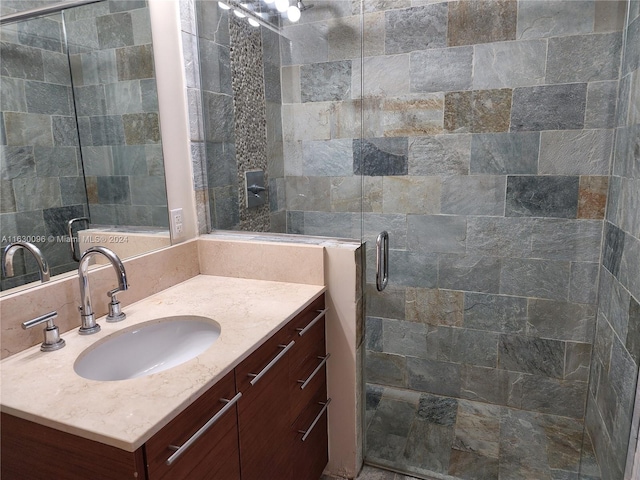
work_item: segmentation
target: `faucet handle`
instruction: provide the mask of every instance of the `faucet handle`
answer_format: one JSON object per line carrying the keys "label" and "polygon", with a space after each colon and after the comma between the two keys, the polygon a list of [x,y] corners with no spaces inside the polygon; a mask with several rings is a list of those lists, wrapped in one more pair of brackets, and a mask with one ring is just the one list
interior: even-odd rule
{"label": "faucet handle", "polygon": [[44,340],[40,347],[41,351],[46,352],[54,351],[64,347],[65,345],[65,340],[60,338],[58,328],[54,323],[55,318],[57,318],[57,311],[53,311],[44,315],[22,323],[22,328],[26,330],[46,322],[46,326],[43,332],[44,336]]}
{"label": "faucet handle", "polygon": [[106,322],[113,323],[118,322],[123,320],[126,318],[126,314],[121,310],[121,305],[120,301],[116,298],[116,294],[121,289],[117,288],[106,293],[111,299],[108,305],[109,312],[106,318]]}

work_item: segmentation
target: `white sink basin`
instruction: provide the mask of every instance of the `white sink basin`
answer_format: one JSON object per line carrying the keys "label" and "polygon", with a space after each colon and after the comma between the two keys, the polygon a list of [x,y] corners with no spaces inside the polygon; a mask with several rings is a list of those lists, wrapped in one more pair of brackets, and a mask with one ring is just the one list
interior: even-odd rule
{"label": "white sink basin", "polygon": [[184,315],[163,318],[139,324],[110,335],[82,352],[73,365],[75,372],[82,377],[93,380],[109,381],[130,379],[145,376],[172,368],[194,358],[209,348],[220,335],[221,326],[213,320],[205,317]]}

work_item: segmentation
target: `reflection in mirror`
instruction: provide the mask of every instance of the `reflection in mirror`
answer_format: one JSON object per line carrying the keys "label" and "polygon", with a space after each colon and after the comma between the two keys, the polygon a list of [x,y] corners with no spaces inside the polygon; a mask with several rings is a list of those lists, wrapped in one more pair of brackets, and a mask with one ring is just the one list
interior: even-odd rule
{"label": "reflection in mirror", "polygon": [[[2,25],[0,51],[2,100],[0,117],[1,149],[0,222],[2,247],[16,240],[31,241],[43,251],[54,275],[76,270],[78,265],[72,253],[72,243],[80,252],[92,245],[104,245],[124,258],[170,244],[165,179],[148,4],[145,0],[122,2],[105,1],[66,9],[56,13]],[[6,290],[36,281],[38,277],[37,264],[19,252],[14,259],[15,277],[2,278],[1,289]],[[2,15],[25,9],[26,2],[3,1]],[[72,238],[68,234],[68,221],[83,217],[90,219],[72,224]]]}

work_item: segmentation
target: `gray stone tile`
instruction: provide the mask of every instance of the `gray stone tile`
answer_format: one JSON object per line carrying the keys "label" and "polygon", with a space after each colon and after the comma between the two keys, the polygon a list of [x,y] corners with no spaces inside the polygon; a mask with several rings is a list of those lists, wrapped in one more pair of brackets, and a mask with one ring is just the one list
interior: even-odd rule
{"label": "gray stone tile", "polygon": [[460,398],[498,405],[506,405],[510,389],[510,383],[509,372],[505,370],[489,368],[479,367],[471,365],[462,365],[462,372]]}
{"label": "gray stone tile", "polygon": [[500,217],[472,217],[467,219],[467,251],[476,254],[500,257],[530,257],[532,252],[531,237],[533,231],[534,221],[528,218]]}
{"label": "gray stone tile", "polygon": [[498,361],[498,342],[499,334],[491,332],[485,332],[467,329],[451,328],[452,332],[451,352],[450,356],[447,360],[455,363],[470,364],[476,366],[496,368]]}
{"label": "gray stone tile", "polygon": [[67,235],[67,223],[70,219],[84,216],[84,210],[82,206],[77,205],[75,206],[67,206],[43,209],[43,217],[46,229],[48,234],[61,237]]}
{"label": "gray stone tile", "polygon": [[591,33],[593,29],[595,12],[595,1],[581,0],[569,3],[558,0],[526,0],[519,2],[516,38],[542,38],[583,33]]}
{"label": "gray stone tile", "polygon": [[105,97],[106,111],[107,114],[112,114],[135,113],[143,111],[142,104],[142,98],[140,82],[136,81],[124,81],[113,84],[105,85],[105,89],[104,93]]}
{"label": "gray stone tile", "polygon": [[[394,97],[409,94],[411,90],[410,84],[411,76],[406,74],[410,71],[410,54],[392,55],[391,56],[381,55],[363,58],[363,71],[358,62],[354,62],[352,66],[353,73],[352,84],[352,98],[357,98],[361,96],[365,98],[376,97]],[[361,74],[364,70],[364,76]]]}
{"label": "gray stone tile", "polygon": [[454,48],[431,49],[412,52],[410,66],[411,92],[435,92],[467,90],[471,88],[473,68],[473,47],[458,47]]}
{"label": "gray stone tile", "polygon": [[62,203],[60,188],[58,178],[48,177],[50,178],[39,178],[21,177],[13,180],[12,184],[14,192],[16,210],[19,212],[38,210],[45,208],[60,207]]}
{"label": "gray stone tile", "polygon": [[583,35],[551,38],[549,42],[546,77],[546,83],[563,83],[614,80],[618,77],[621,42],[621,33],[616,33]]}
{"label": "gray stone tile", "polygon": [[18,36],[18,42],[21,44],[56,52],[63,52],[62,44],[61,23],[53,18],[42,17],[38,18],[36,17],[27,22],[21,22],[17,24]]}
{"label": "gray stone tile", "polygon": [[640,21],[638,17],[629,24],[627,31],[627,47],[624,54],[622,74],[625,74],[639,68],[640,66],[640,47],[637,46],[640,42]]}
{"label": "gray stone tile", "polygon": [[453,427],[436,425],[417,419],[413,423],[411,431],[407,439],[407,444],[401,460],[400,467],[403,471],[407,471],[419,475],[431,474],[435,472],[443,473],[448,471],[451,448],[451,438],[453,434]]}
{"label": "gray stone tile", "polygon": [[383,352],[383,346],[382,325],[383,319],[374,317],[367,316],[365,320],[366,324],[365,333],[365,341],[366,349],[372,351],[379,352]]}
{"label": "gray stone tile", "polygon": [[538,153],[540,142],[540,134],[536,132],[518,132],[515,133],[473,134],[471,142],[471,150],[470,173],[496,174],[538,174]]}
{"label": "gray stone tile", "polygon": [[602,256],[602,263],[608,271],[617,277],[620,272],[620,266],[625,245],[625,232],[609,222],[605,222],[604,240],[604,244]]}
{"label": "gray stone tile", "polygon": [[631,296],[629,306],[628,328],[625,343],[625,347],[636,364],[640,364],[640,304]]}
{"label": "gray stone tile", "polygon": [[409,162],[408,171],[409,175],[465,175],[469,173],[472,138],[471,134],[448,134],[442,135],[409,138]]}
{"label": "gray stone tile", "polygon": [[32,145],[49,146],[53,146],[53,137],[51,125],[51,117],[47,115],[33,114],[28,114],[9,112],[4,112],[5,136],[5,143],[10,146]]}
{"label": "gray stone tile", "polygon": [[[15,198],[13,188],[11,181],[4,180],[0,180],[0,214],[12,213],[16,211]],[[3,233],[6,235],[6,229]]]}
{"label": "gray stone tile", "polygon": [[391,386],[403,387],[407,387],[407,358],[403,356],[379,352],[367,351],[365,364],[366,368],[366,379],[370,382]]}
{"label": "gray stone tile", "polygon": [[239,210],[237,188],[235,185],[229,186],[217,187],[210,190],[210,209],[214,212],[215,216],[212,222],[219,229],[231,229],[237,225],[239,221]]}
{"label": "gray stone tile", "polygon": [[98,184],[98,199],[101,204],[131,204],[131,193],[129,181],[129,177],[123,176],[118,176],[104,177],[100,176],[97,180]]}
{"label": "gray stone tile", "polygon": [[408,226],[407,235],[407,244],[409,249],[426,253],[464,253],[466,250],[466,221],[465,217],[443,216],[407,215],[407,222]]}
{"label": "gray stone tile", "polygon": [[96,18],[96,24],[100,49],[107,49],[116,48],[134,45],[133,26],[131,16],[128,12],[123,12],[110,15],[101,16]]}
{"label": "gray stone tile", "polygon": [[388,214],[366,213],[363,220],[364,238],[370,249],[374,248],[376,239],[380,232],[386,230],[389,234],[390,249],[398,250],[407,248],[407,223],[405,215],[393,214]]}
{"label": "gray stone tile", "polygon": [[131,203],[135,205],[150,205],[163,206],[167,205],[166,186],[164,176],[139,176],[130,176],[131,199]]}
{"label": "gray stone tile", "polygon": [[472,176],[465,176],[447,177],[442,180],[442,188],[440,205],[442,214],[467,215],[495,215],[500,216],[504,214],[505,204],[504,194],[506,186],[506,178],[502,176],[476,175]]}
{"label": "gray stone tile", "polygon": [[116,115],[113,116],[102,116],[90,117],[91,134],[94,146],[99,146],[125,145],[125,132],[123,124],[123,117]]}
{"label": "gray stone tile", "polygon": [[569,295],[569,301],[575,303],[595,304],[597,301],[598,289],[597,291],[598,281],[599,265],[596,263],[588,263],[576,262],[571,264],[571,277]]}
{"label": "gray stone tile", "polygon": [[30,113],[38,113],[50,115],[72,115],[70,97],[71,92],[70,87],[64,85],[60,85],[30,81],[24,81],[25,96],[27,108]]}
{"label": "gray stone tile", "polygon": [[77,149],[74,147],[34,147],[34,155],[36,163],[36,171],[38,177],[55,177],[78,176],[78,170]]}
{"label": "gray stone tile", "polygon": [[12,180],[16,178],[32,177],[36,177],[36,165],[34,151],[34,147],[30,146],[2,146],[0,149],[0,178],[3,180]]}
{"label": "gray stone tile", "polygon": [[302,159],[303,167],[303,174],[313,176],[345,176],[353,174],[353,141],[348,139],[337,139],[333,140],[326,140],[303,142],[303,155]]}
{"label": "gray stone tile", "polygon": [[356,239],[359,235],[360,219],[358,215],[354,213],[340,212],[318,212],[313,211],[304,213],[304,230],[306,235],[326,236],[351,239]]}
{"label": "gray stone tile", "polygon": [[122,115],[122,124],[124,132],[126,144],[131,145],[158,144],[161,140],[160,136],[159,113],[136,113],[132,114],[126,114]]}
{"label": "gray stone tile", "polygon": [[383,213],[390,213],[417,214],[439,214],[441,211],[441,201],[440,197],[441,187],[441,180],[437,177],[403,176],[385,176],[383,180]]}
{"label": "gray stone tile", "polygon": [[566,347],[566,357],[564,378],[567,380],[577,380],[587,382],[589,381],[589,371],[591,363],[591,356],[592,348],[590,344],[586,343],[579,343],[567,342]]}
{"label": "gray stone tile", "polygon": [[425,358],[426,352],[426,338],[427,330],[425,325],[420,323],[395,320],[382,320],[383,352],[398,355],[407,355],[421,358]]}
{"label": "gray stone tile", "polygon": [[[25,80],[13,78],[2,75],[4,76],[0,76],[0,106],[2,111],[27,112],[27,107],[25,95]],[[3,63],[5,61],[3,56]]]}
{"label": "gray stone tile", "polygon": [[489,293],[499,293],[500,285],[501,267],[502,263],[500,258],[489,257],[476,255],[464,255],[444,254],[440,255],[438,267],[438,286],[441,288],[457,290],[470,291]]}
{"label": "gray stone tile", "polygon": [[[397,97],[389,97],[382,99],[382,108],[379,114],[379,124],[378,128],[382,130],[381,134],[386,137],[423,136],[437,134],[443,132],[443,118],[442,114],[444,106],[443,93],[416,93]],[[376,120],[376,113],[375,108],[370,111],[373,115],[372,119]],[[364,114],[369,116],[369,110]]]}
{"label": "gray stone tile", "polygon": [[60,177],[60,187],[63,206],[82,204],[87,203],[87,198],[84,179],[81,175],[76,177]]}
{"label": "gray stone tile", "polygon": [[583,417],[585,408],[585,399],[587,391],[587,383],[570,380],[563,380],[536,375],[520,374],[511,371],[510,375],[511,379],[509,393],[508,406],[525,410],[574,418],[579,419]]}
{"label": "gray stone tile", "polygon": [[463,320],[463,293],[461,292],[440,289],[408,288],[405,295],[406,303],[405,314],[408,321],[419,322],[435,326],[445,325],[446,326],[462,326]]}
{"label": "gray stone tile", "polygon": [[499,357],[499,368],[511,371],[541,375],[554,378],[564,378],[565,342],[554,340],[518,335],[511,335],[501,334],[498,345]]}
{"label": "gray stone tile", "polygon": [[498,480],[500,467],[498,458],[484,456],[474,453],[457,449],[451,449],[451,455],[449,469],[448,473],[456,478],[475,480]]}
{"label": "gray stone tile", "polygon": [[353,150],[354,174],[359,175],[381,176],[384,175],[406,175],[408,171],[408,147],[407,138],[381,138],[379,139],[353,140]]}
{"label": "gray stone tile", "polygon": [[615,109],[617,94],[617,81],[604,81],[602,82],[589,82],[587,90],[587,98],[585,120],[585,128],[589,129],[604,128],[613,128],[615,125]]}
{"label": "gray stone tile", "polygon": [[517,87],[539,85],[545,83],[547,41],[543,40],[521,40],[523,41],[503,42],[482,44],[474,46],[474,62],[473,89],[479,89],[512,88]]}
{"label": "gray stone tile", "polygon": [[422,50],[447,46],[447,35],[448,7],[447,3],[441,3],[398,10],[392,10],[385,12],[385,54],[407,53],[415,50]]}
{"label": "gray stone tile", "polygon": [[397,458],[401,457],[404,450],[414,416],[416,406],[405,401],[382,397],[366,433],[367,458],[378,463],[391,464],[395,462]]}
{"label": "gray stone tile", "polygon": [[[79,116],[94,116],[105,115],[107,112],[106,106],[105,87],[104,85],[88,85],[74,88],[76,106],[76,110]],[[117,86],[119,83],[109,84],[109,86]],[[118,113],[120,112],[114,111],[110,113]]]}
{"label": "gray stone tile", "polygon": [[325,62],[329,60],[328,25],[324,22],[319,23],[303,24],[288,26],[284,29],[285,34],[289,40],[285,39],[281,39],[282,65],[298,65]]}
{"label": "gray stone tile", "polygon": [[591,342],[596,318],[596,307],[592,305],[576,304],[549,300],[535,299],[529,299],[528,310],[527,333],[533,336],[580,342]]}
{"label": "gray stone tile", "polygon": [[113,171],[115,175],[148,175],[146,152],[144,146],[140,145],[136,145],[134,146],[116,146],[112,147]]}
{"label": "gray stone tile", "polygon": [[541,259],[560,260],[568,260],[588,262],[597,262],[600,255],[600,243],[602,235],[602,226],[600,221],[581,220],[535,219],[532,224],[532,257]]}
{"label": "gray stone tile", "polygon": [[449,132],[462,133],[468,132],[477,133],[505,132],[509,130],[512,102],[512,88],[479,90],[445,93],[445,100],[444,123],[445,130]]}
{"label": "gray stone tile", "polygon": [[506,216],[556,217],[563,218],[576,218],[578,202],[579,177],[575,176],[508,176],[506,194]]}
{"label": "gray stone tile", "polygon": [[568,296],[570,276],[570,263],[565,261],[558,261],[527,259],[502,259],[503,266],[501,274],[500,289],[501,294],[543,298],[558,300],[566,300]]}
{"label": "gray stone tile", "polygon": [[596,130],[545,132],[541,132],[539,165],[538,174],[565,175],[608,175],[613,143],[613,130]]}
{"label": "gray stone tile", "polygon": [[0,54],[3,60],[0,70],[3,76],[33,80],[44,81],[43,54],[40,49],[30,47],[2,41],[0,44]]}
{"label": "gray stone tile", "polygon": [[614,280],[609,291],[610,297],[608,304],[609,307],[607,312],[605,312],[607,319],[613,329],[621,339],[626,338],[628,328],[629,314],[630,296],[628,292],[619,282]]}
{"label": "gray stone tile", "polygon": [[499,333],[524,333],[526,328],[527,318],[527,299],[516,297],[467,292],[464,292],[464,326],[468,328]]}
{"label": "gray stone tile", "polygon": [[344,60],[332,62],[318,63],[307,65],[302,65],[300,69],[301,93],[301,98],[302,102],[311,102],[334,101],[346,99],[351,97],[351,60]]}
{"label": "gray stone tile", "polygon": [[408,387],[414,390],[439,395],[443,395],[457,397],[460,393],[460,386],[461,366],[458,364],[407,357],[406,362],[408,381]]}
{"label": "gray stone tile", "polygon": [[398,250],[390,250],[390,256],[389,283],[393,285],[412,287],[429,288],[435,288],[437,285],[438,271],[438,260],[436,254]]}
{"label": "gray stone tile", "polygon": [[154,78],[154,71],[153,50],[151,45],[144,45],[134,46],[116,49],[116,61],[118,73],[118,81]]}
{"label": "gray stone tile", "polygon": [[582,129],[584,125],[587,87],[586,83],[570,84],[514,88],[511,113],[511,131],[530,131],[551,130]]}

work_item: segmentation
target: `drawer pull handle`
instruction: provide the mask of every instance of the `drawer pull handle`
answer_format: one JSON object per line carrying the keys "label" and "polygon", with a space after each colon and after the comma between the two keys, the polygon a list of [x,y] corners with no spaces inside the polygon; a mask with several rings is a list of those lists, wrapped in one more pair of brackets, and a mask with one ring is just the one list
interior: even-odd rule
{"label": "drawer pull handle", "polygon": [[209,420],[181,446],[170,445],[168,448],[176,451],[165,461],[166,465],[171,466],[184,452],[231,408],[235,405],[242,395],[239,391],[231,400],[221,399],[221,401],[227,404],[220,410]]}
{"label": "drawer pull handle", "polygon": [[320,370],[327,361],[330,356],[330,352],[326,356],[322,357],[317,357],[317,358],[322,360],[321,362],[306,380],[307,381],[301,380],[297,380],[299,381],[297,382],[302,384],[300,388],[302,391],[309,383]]}
{"label": "drawer pull handle", "polygon": [[254,378],[249,382],[252,386],[256,384],[260,379],[264,375],[283,357],[290,348],[292,348],[295,343],[296,342],[292,340],[288,345],[279,345],[278,347],[284,349],[280,353],[269,362],[258,374],[253,374],[251,373],[247,375]]}
{"label": "drawer pull handle", "polygon": [[302,336],[320,320],[326,313],[328,309],[323,309],[325,310],[319,310],[317,315],[306,327],[302,328],[297,328],[295,329],[299,332],[299,336]]}
{"label": "drawer pull handle", "polygon": [[328,398],[326,402],[319,402],[320,405],[323,405],[323,407],[310,426],[306,431],[302,430],[299,430],[298,433],[302,433],[303,434],[302,441],[305,441],[306,439],[312,431],[317,423],[319,421],[323,414],[327,409],[331,401],[331,398]]}

